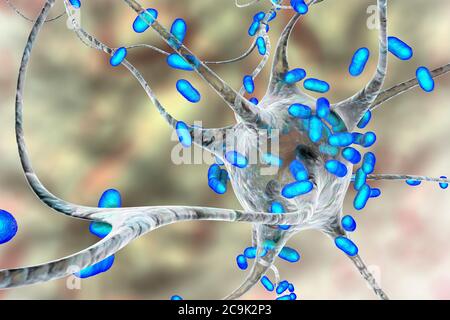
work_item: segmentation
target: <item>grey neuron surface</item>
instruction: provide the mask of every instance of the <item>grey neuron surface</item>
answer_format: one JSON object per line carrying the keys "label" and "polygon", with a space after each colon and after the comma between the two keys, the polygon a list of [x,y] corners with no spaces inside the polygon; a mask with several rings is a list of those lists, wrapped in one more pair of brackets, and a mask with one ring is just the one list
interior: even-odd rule
{"label": "grey neuron surface", "polygon": [[[218,160],[218,164],[212,165],[208,174],[210,187],[219,194],[226,192],[228,180],[243,210],[233,210],[218,208],[175,206],[120,208],[119,202],[98,207],[88,207],[69,203],[51,194],[42,184],[33,170],[26,148],[23,129],[23,97],[26,73],[34,44],[56,0],[47,0],[31,31],[23,54],[17,87],[16,106],[16,134],[21,162],[27,181],[39,199],[53,209],[70,217],[88,220],[107,230],[102,240],[90,247],[71,256],[35,266],[0,271],[0,288],[9,288],[53,280],[71,275],[74,266],[93,273],[91,266],[111,265],[110,257],[135,239],[155,229],[177,222],[194,220],[237,221],[253,223],[253,246],[236,260],[240,269],[247,269],[247,259],[255,259],[247,277],[240,287],[228,295],[226,299],[237,299],[247,292],[259,281],[270,291],[276,290],[280,298],[295,299],[295,294],[280,296],[290,287],[286,281],[280,281],[275,262],[280,255],[290,262],[298,259],[295,250],[285,247],[288,240],[300,231],[314,229],[328,235],[351,260],[379,298],[388,298],[359,256],[357,246],[350,239],[348,233],[355,229],[353,217],[342,215],[344,198],[350,185],[358,191],[353,206],[358,210],[363,209],[370,198],[379,196],[379,189],[369,187],[369,180],[404,180],[413,186],[423,181],[437,182],[445,189],[449,181],[446,177],[432,178],[419,176],[374,174],[376,159],[374,153],[363,151],[375,144],[376,136],[371,132],[356,132],[365,128],[373,110],[387,101],[419,85],[426,91],[434,90],[434,79],[450,71],[449,64],[430,71],[424,67],[418,69],[416,78],[384,90],[383,85],[386,76],[389,51],[399,59],[408,60],[413,50],[398,38],[388,37],[387,24],[387,0],[378,0],[379,36],[379,48],[376,72],[363,89],[348,99],[331,105],[325,97],[317,99],[300,90],[299,83],[307,90],[319,93],[328,92],[330,85],[318,79],[307,78],[304,69],[290,69],[287,54],[288,41],[295,24],[306,14],[313,14],[313,5],[326,5],[326,0],[305,2],[301,0],[292,0],[288,6],[281,1],[267,1],[267,12],[256,13],[248,31],[254,40],[248,51],[238,58],[225,61],[202,61],[183,44],[186,28],[182,19],[177,19],[169,31],[158,22],[156,9],[143,9],[136,0],[123,0],[138,15],[133,26],[136,33],[151,29],[169,45],[172,53],[150,45],[111,48],[86,31],[75,16],[82,7],[79,1],[63,1],[73,30],[82,43],[109,55],[111,66],[123,65],[135,77],[167,123],[176,130],[182,146],[188,148],[194,144],[213,154]],[[223,100],[236,114],[236,124],[225,128],[207,129],[188,125],[176,119],[166,111],[138,69],[126,59],[127,50],[145,47],[167,56],[167,62],[173,68],[197,73]],[[271,47],[268,35],[269,25],[276,15],[292,11],[293,16],[282,32],[274,51],[270,79],[265,96],[259,101],[244,98],[254,91],[254,80],[265,66],[271,55]],[[237,92],[211,70],[210,66],[241,61],[257,48],[262,60],[253,73],[244,77],[242,88]],[[349,71],[352,76],[361,75],[369,57],[367,49],[362,48],[354,54]],[[199,100],[201,94],[186,80],[177,82],[177,89],[188,101],[195,102]],[[275,275],[275,282],[271,282],[266,275],[271,270]],[[108,193],[113,199],[118,194]]]}

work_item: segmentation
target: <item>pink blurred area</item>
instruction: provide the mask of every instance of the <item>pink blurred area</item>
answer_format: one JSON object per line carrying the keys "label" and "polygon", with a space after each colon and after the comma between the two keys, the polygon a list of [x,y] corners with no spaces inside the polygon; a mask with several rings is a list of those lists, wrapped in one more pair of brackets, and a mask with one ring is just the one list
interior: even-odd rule
{"label": "pink blurred area", "polygon": [[[25,98],[25,126],[26,138],[35,169],[46,186],[59,197],[74,203],[95,206],[103,190],[113,187],[121,191],[125,206],[158,205],[196,205],[241,208],[232,192],[220,198],[208,188],[206,179],[207,165],[177,166],[170,161],[170,154],[176,143],[173,134],[137,83],[123,67],[111,68],[107,56],[84,46],[66,26],[66,17],[46,24],[32,57]],[[64,279],[29,287],[0,291],[0,299],[167,299],[175,293],[189,299],[219,299],[237,287],[247,274],[236,267],[234,257],[251,244],[251,225],[210,222],[189,222],[165,227],[139,239],[118,253],[115,264],[109,272],[83,281],[80,290],[69,290]],[[379,276],[382,286],[393,299],[450,299],[450,194],[434,183],[412,188],[401,182],[377,182],[383,196],[369,202],[366,210],[356,213],[352,207],[353,189],[349,190],[344,213],[355,215],[359,227],[352,237],[370,268]],[[14,214],[19,224],[19,232],[13,241],[0,247],[0,269],[40,263],[71,254],[98,240],[88,232],[88,223],[56,214],[39,202],[28,187],[21,172],[14,136],[14,94],[21,54],[32,24],[14,13],[4,2],[0,0],[0,207]],[[367,9],[375,0],[326,0],[313,8],[295,29],[289,48],[291,66],[305,68],[310,75],[331,82],[332,89],[326,97],[335,102],[350,96],[367,82],[376,65],[377,32],[366,27]],[[429,95],[416,89],[389,102],[374,113],[374,120],[369,127],[379,135],[375,150],[378,155],[377,172],[438,176],[450,174],[450,151],[448,139],[450,132],[450,78],[445,76],[437,80],[436,90]],[[254,13],[267,7],[268,0],[244,9],[237,8],[232,0],[151,0],[141,1],[144,6],[158,8],[160,23],[168,27],[175,18],[182,17],[188,22],[187,46],[202,59],[217,60],[233,58],[244,52],[252,42],[246,32]],[[301,252],[302,260],[294,265],[278,261],[282,277],[294,283],[299,299],[374,299],[373,295],[351,263],[327,237],[316,232],[305,232],[294,237],[288,244]],[[411,78],[419,64],[434,68],[449,62],[450,2],[445,0],[389,0],[389,33],[405,40],[415,49],[414,58],[406,63],[391,57],[386,87]],[[202,120],[205,127],[225,126],[233,123],[234,115],[214,92],[195,75],[169,69],[161,55],[145,49],[130,51],[130,60],[140,68],[161,101],[174,116],[187,122]],[[112,47],[142,43],[166,47],[151,31],[138,35],[130,28],[135,14],[121,1],[87,0],[83,2],[82,21],[85,28]],[[255,53],[242,62],[214,67],[215,71],[235,89],[241,85],[242,75],[249,74],[261,58]],[[360,78],[351,78],[346,70],[353,52],[363,45],[371,49],[372,57],[365,72]],[[176,93],[175,82],[182,77],[189,79],[202,93],[202,102],[193,106]],[[11,0],[27,16],[35,18],[44,0]],[[280,12],[270,31],[272,48],[292,13]],[[269,65],[256,82],[256,98],[264,95],[270,70]],[[244,299],[273,299],[259,284]],[[54,16],[63,10],[61,1],[57,1]]]}

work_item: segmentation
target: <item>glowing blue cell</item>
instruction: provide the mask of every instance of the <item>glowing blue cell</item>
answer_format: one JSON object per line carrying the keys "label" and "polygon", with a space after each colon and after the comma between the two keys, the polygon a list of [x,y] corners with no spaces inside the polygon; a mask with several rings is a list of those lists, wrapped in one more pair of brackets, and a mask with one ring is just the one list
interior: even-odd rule
{"label": "glowing blue cell", "polygon": [[329,101],[325,98],[319,98],[317,101],[316,111],[317,115],[318,116],[323,119],[327,119],[330,114],[330,105]]}
{"label": "glowing blue cell", "polygon": [[282,189],[282,193],[283,197],[290,199],[309,193],[313,188],[313,184],[309,181],[298,181],[300,182],[295,182],[287,185]]}
{"label": "glowing blue cell", "polygon": [[399,38],[390,36],[392,37],[388,37],[388,49],[393,55],[402,60],[407,60],[411,59],[413,55],[413,51],[411,47],[401,40]]}
{"label": "glowing blue cell", "polygon": [[289,286],[289,282],[285,280],[281,281],[278,285],[276,289],[276,293],[279,295],[280,295],[285,292],[288,288]]}
{"label": "glowing blue cell", "polygon": [[305,70],[300,68],[296,68],[287,72],[284,76],[284,82],[288,84],[294,84],[302,80],[306,77],[306,72]]}
{"label": "glowing blue cell", "polygon": [[297,299],[297,295],[295,293],[291,293],[289,296],[290,300],[294,301],[295,300]]}
{"label": "glowing blue cell", "polygon": [[264,19],[265,15],[265,13],[261,11],[257,13],[256,13],[253,18],[254,21],[262,21]]}
{"label": "glowing blue cell", "polygon": [[238,255],[236,259],[237,264],[240,269],[242,270],[246,270],[248,267],[248,265],[246,257],[243,255]]}
{"label": "glowing blue cell", "polygon": [[291,116],[303,119],[309,119],[310,117],[312,112],[310,107],[307,106],[302,104],[293,104],[289,107],[288,111]]}
{"label": "glowing blue cell", "polygon": [[325,167],[328,172],[341,178],[346,176],[348,172],[347,168],[344,164],[339,161],[335,160],[330,160],[325,163]]}
{"label": "glowing blue cell", "polygon": [[257,44],[258,51],[261,55],[265,55],[267,51],[267,49],[265,41],[263,37],[258,37],[256,41],[256,46]]}
{"label": "glowing blue cell", "polygon": [[420,185],[422,181],[419,180],[409,179],[405,181],[407,182],[406,183],[411,186],[418,186]]}
{"label": "glowing blue cell", "polygon": [[217,164],[212,164],[208,170],[208,179],[219,179],[220,175],[220,171],[221,169],[219,165]]}
{"label": "glowing blue cell", "polygon": [[266,290],[272,292],[274,289],[274,285],[267,276],[263,276],[260,281],[261,281],[262,285],[264,286]]}
{"label": "glowing blue cell", "polygon": [[189,128],[184,122],[180,121],[179,120],[176,124],[176,131],[179,141],[180,142],[182,146],[186,148],[191,147],[192,143],[192,138],[191,133]]}
{"label": "glowing blue cell", "polygon": [[430,92],[434,91],[435,83],[432,76],[430,72],[427,68],[422,66],[417,69],[416,74],[417,79],[420,86],[425,92]]}
{"label": "glowing blue cell", "polygon": [[364,47],[359,49],[358,49],[353,56],[349,68],[349,72],[353,77],[359,76],[363,72],[368,61],[370,56],[370,50]]}
{"label": "glowing blue cell", "polygon": [[380,196],[381,194],[381,190],[377,188],[372,188],[370,192],[370,198],[376,198]]}
{"label": "glowing blue cell", "polygon": [[272,21],[273,20],[277,17],[277,13],[274,11],[273,11],[270,16],[268,20],[268,22]]}
{"label": "glowing blue cell", "polygon": [[343,229],[349,232],[352,232],[356,230],[356,223],[353,217],[349,215],[345,215],[347,216],[342,217],[341,222]]}
{"label": "glowing blue cell", "polygon": [[243,84],[246,91],[250,94],[252,94],[253,93],[255,89],[255,85],[252,77],[248,75],[243,77]]}
{"label": "glowing blue cell", "polygon": [[[449,184],[445,182],[440,182],[442,183],[439,183],[440,188],[443,189],[447,189],[449,185]],[[446,176],[442,176],[439,178],[443,179],[447,179],[447,177]]]}
{"label": "glowing blue cell", "polygon": [[136,18],[133,23],[133,27],[134,31],[138,33],[142,33],[146,31],[149,27],[151,25],[152,25],[157,18],[158,16],[158,11],[152,8],[149,8],[145,10],[145,12],[140,13]]}
{"label": "glowing blue cell", "polygon": [[309,90],[310,91],[321,93],[325,93],[329,91],[330,87],[328,83],[324,81],[312,78],[308,78],[310,79],[305,80],[303,84],[305,89]]}
{"label": "glowing blue cell", "polygon": [[308,11],[308,6],[305,2],[304,0],[291,0],[290,3],[292,7],[297,13],[302,14],[306,14]]}
{"label": "glowing blue cell", "polygon": [[247,167],[248,163],[248,159],[243,155],[236,151],[228,151],[227,153],[226,151],[225,157],[228,162],[234,166],[239,168],[243,168]]}
{"label": "glowing blue cell", "polygon": [[322,137],[323,124],[319,117],[315,117],[317,116],[312,116],[309,121],[309,137],[312,142],[319,142]]}
{"label": "glowing blue cell", "polygon": [[0,210],[0,244],[3,244],[10,241],[16,234],[18,229],[18,226],[16,221],[12,214],[6,211],[2,210]]}
{"label": "glowing blue cell", "polygon": [[93,234],[99,237],[99,238],[103,238],[107,236],[111,231],[112,230],[112,226],[109,224],[101,222],[92,222],[89,227],[89,231]]}
{"label": "glowing blue cell", "polygon": [[201,96],[197,89],[194,88],[190,82],[184,79],[182,79],[177,81],[176,86],[176,87],[178,91],[184,98],[190,102],[195,103],[199,102],[201,98]]}
{"label": "glowing blue cell", "polygon": [[362,170],[365,172],[363,173],[369,174],[373,173],[376,163],[376,159],[375,155],[371,152],[369,152],[365,154],[363,159]]}
{"label": "glowing blue cell", "polygon": [[371,190],[369,186],[366,184],[364,184],[358,191],[355,197],[353,204],[355,209],[357,210],[361,210],[366,206],[367,202],[370,197]]}
{"label": "glowing blue cell", "polygon": [[249,37],[250,36],[254,36],[257,32],[258,31],[260,26],[260,22],[258,21],[253,21],[248,30]]}
{"label": "glowing blue cell", "polygon": [[289,295],[284,295],[280,297],[279,297],[275,300],[291,300],[291,294],[287,294]]}
{"label": "glowing blue cell", "polygon": [[348,255],[352,257],[357,255],[358,253],[358,249],[356,245],[349,239],[345,237],[340,236],[335,239],[335,243],[338,248]]}
{"label": "glowing blue cell", "polygon": [[98,207],[103,208],[118,208],[122,206],[122,202],[121,195],[119,191],[114,189],[109,189],[104,192],[100,198],[98,203]]}
{"label": "glowing blue cell", "polygon": [[366,148],[368,148],[375,144],[377,138],[375,133],[373,132],[368,132],[363,135],[363,141],[362,146]]}
{"label": "glowing blue cell", "polygon": [[292,263],[298,262],[300,259],[300,255],[295,249],[288,247],[283,247],[278,256],[282,259]]}
{"label": "glowing blue cell", "polygon": [[113,264],[115,259],[114,255],[111,256],[103,260],[76,273],[74,275],[79,278],[87,278],[92,277],[98,274],[103,273],[107,271],[111,268]]}
{"label": "glowing blue cell", "polygon": [[267,164],[271,166],[274,166],[281,167],[283,163],[282,159],[275,155],[270,153],[265,153],[263,156],[263,161]]}
{"label": "glowing blue cell", "polygon": [[342,150],[342,155],[345,159],[353,164],[356,164],[360,162],[362,157],[359,151],[351,147],[347,147]]}
{"label": "glowing blue cell", "polygon": [[110,64],[114,67],[115,67],[121,64],[125,59],[127,55],[127,50],[125,47],[121,47],[114,51],[114,52],[110,59]]}
{"label": "glowing blue cell", "polygon": [[357,126],[358,128],[363,129],[368,125],[372,117],[372,114],[370,110],[366,112],[363,117],[360,121]]}
{"label": "glowing blue cell", "polygon": [[299,161],[297,160],[293,160],[290,165],[289,168],[292,175],[297,181],[303,181],[308,180],[309,175],[308,171],[304,165]]}
{"label": "glowing blue cell", "polygon": [[360,190],[361,187],[366,184],[367,176],[367,175],[361,168],[356,171],[354,186],[355,190]]}
{"label": "glowing blue cell", "polygon": [[171,27],[170,33],[181,43],[184,41],[186,34],[187,30],[187,26],[185,21],[183,19],[179,18],[175,19]]}
{"label": "glowing blue cell", "polygon": [[[244,256],[249,259],[253,259],[256,258],[257,250],[257,248],[253,247],[249,247],[244,250]],[[265,249],[263,249],[260,254],[260,257],[264,257],[267,253],[267,250]]]}
{"label": "glowing blue cell", "polygon": [[219,194],[223,194],[227,192],[227,183],[229,178],[228,173],[227,171],[223,169],[219,169],[219,171],[216,175],[216,173],[212,173],[212,175],[208,180],[208,185],[215,193]]}
{"label": "glowing blue cell", "polygon": [[79,0],[69,0],[70,4],[75,8],[79,9],[81,6],[81,1]]}
{"label": "glowing blue cell", "polygon": [[179,300],[183,300],[183,298],[182,297],[178,295],[173,295],[175,296],[172,296],[170,300],[179,301]]}
{"label": "glowing blue cell", "polygon": [[183,57],[177,54],[170,54],[167,58],[166,60],[168,65],[173,68],[187,71],[193,71],[194,69],[191,64],[184,59],[183,58]]}
{"label": "glowing blue cell", "polygon": [[351,133],[347,132],[342,132],[340,133],[336,133],[331,135],[328,140],[328,143],[333,146],[340,147],[346,147],[352,144],[353,142],[353,136]]}
{"label": "glowing blue cell", "polygon": [[258,105],[259,104],[259,100],[257,98],[253,97],[248,100],[255,105]]}
{"label": "glowing blue cell", "polygon": [[291,293],[295,291],[295,290],[294,286],[291,282],[288,287],[289,292],[291,292]]}

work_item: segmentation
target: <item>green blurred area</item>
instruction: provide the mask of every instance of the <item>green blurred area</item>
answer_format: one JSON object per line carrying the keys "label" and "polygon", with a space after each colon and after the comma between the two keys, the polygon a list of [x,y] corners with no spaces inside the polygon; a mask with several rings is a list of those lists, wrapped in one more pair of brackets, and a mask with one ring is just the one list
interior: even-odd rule
{"label": "green blurred area", "polygon": [[[162,119],[137,82],[123,67],[111,68],[106,55],[84,46],[66,26],[66,17],[46,24],[34,50],[28,75],[25,99],[25,125],[26,139],[35,169],[45,185],[58,196],[73,203],[95,206],[104,189],[115,188],[121,191],[125,206],[160,205],[194,205],[241,208],[232,192],[219,197],[207,187],[207,165],[176,166],[170,159],[172,148],[177,144],[172,131]],[[67,290],[65,279],[43,284],[0,292],[2,299],[166,299],[175,293],[187,298],[221,298],[238,286],[246,275],[235,266],[235,256],[251,243],[251,226],[244,224],[190,222],[165,227],[135,241],[117,254],[115,266],[108,273],[83,281],[81,290]],[[354,236],[367,263],[380,272],[382,286],[395,298],[450,298],[450,257],[447,253],[450,242],[450,196],[432,183],[413,190],[401,183],[376,183],[383,191],[382,197],[371,202],[363,213],[357,213],[358,229]],[[32,24],[17,15],[1,0],[0,5],[0,208],[13,212],[19,222],[19,233],[12,242],[0,247],[0,269],[46,262],[80,250],[97,241],[89,232],[87,223],[56,214],[40,203],[28,188],[21,172],[14,138],[14,95],[20,57]],[[306,68],[310,76],[330,81],[332,89],[327,96],[333,103],[350,96],[367,82],[376,65],[377,32],[366,27],[368,7],[375,4],[374,0],[327,0],[312,8],[295,29],[289,48],[290,66]],[[426,94],[417,89],[388,103],[376,112],[370,129],[377,131],[378,172],[450,176],[450,151],[448,139],[450,132],[450,80],[446,75],[438,80],[435,93]],[[160,23],[168,28],[177,16],[187,20],[188,33],[185,43],[202,60],[219,60],[233,58],[246,51],[252,41],[246,32],[255,12],[268,7],[268,0],[247,8],[237,8],[232,0],[141,0],[142,6],[158,8]],[[416,49],[412,61],[402,62],[391,57],[386,87],[411,78],[419,64],[434,68],[450,61],[450,0],[394,0],[389,2],[389,34],[399,36]],[[302,253],[302,261],[295,265],[279,262],[281,275],[295,284],[300,299],[341,299],[374,298],[351,264],[328,238],[313,231],[295,236],[290,245]],[[177,118],[187,122],[202,121],[204,127],[220,127],[234,123],[234,115],[222,100],[197,75],[169,69],[162,55],[146,49],[133,49],[128,57],[142,72],[165,107]],[[136,16],[122,1],[84,0],[81,21],[86,29],[111,47],[145,43],[167,48],[149,29],[145,34],[135,34],[130,26]],[[239,89],[243,75],[250,73],[261,58],[256,52],[242,62],[212,68],[232,87]],[[351,78],[346,70],[353,51],[362,46],[370,47],[372,55],[367,71],[360,78]],[[175,91],[175,82],[181,78],[189,79],[203,95],[200,104],[189,104]],[[270,34],[273,51],[279,34],[293,13],[284,10],[271,25]],[[44,0],[11,1],[29,17],[35,17]],[[270,69],[269,64],[256,82],[255,96],[263,98]],[[258,286],[243,298],[270,299],[270,295]],[[351,204],[354,193],[350,187],[345,213],[354,213]],[[53,15],[63,12],[60,0]]]}

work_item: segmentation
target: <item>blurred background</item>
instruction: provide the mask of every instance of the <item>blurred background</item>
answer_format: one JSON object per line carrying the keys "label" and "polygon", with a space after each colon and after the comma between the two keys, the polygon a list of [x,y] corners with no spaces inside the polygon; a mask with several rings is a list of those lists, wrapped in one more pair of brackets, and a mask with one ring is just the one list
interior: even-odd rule
{"label": "blurred background", "polygon": [[[66,17],[45,25],[32,56],[25,97],[25,124],[26,138],[35,169],[46,186],[58,196],[73,203],[95,206],[104,189],[115,188],[121,191],[125,206],[162,205],[195,205],[241,208],[233,193],[218,197],[207,187],[207,165],[176,166],[170,160],[171,149],[177,144],[171,137],[172,131],[160,117],[140,86],[123,67],[111,68],[107,56],[83,45],[66,26]],[[135,241],[117,254],[115,264],[109,272],[82,281],[81,290],[68,290],[64,279],[24,288],[0,291],[0,299],[167,299],[175,293],[189,299],[220,299],[239,285],[247,274],[236,267],[235,256],[251,243],[251,225],[237,223],[189,222],[164,227]],[[383,196],[370,202],[363,212],[355,213],[352,206],[353,188],[349,190],[344,213],[355,215],[359,227],[353,237],[365,261],[380,277],[382,286],[393,299],[450,299],[450,194],[432,182],[413,188],[401,182],[378,182]],[[57,214],[38,201],[27,186],[19,164],[14,135],[14,94],[21,54],[32,24],[15,14],[2,0],[0,4],[0,208],[15,214],[20,229],[13,241],[0,247],[0,268],[9,268],[46,262],[81,250],[98,240],[88,232],[88,223]],[[366,28],[367,9],[375,0],[327,0],[312,8],[295,29],[289,48],[290,66],[306,68],[310,75],[328,81],[333,86],[327,97],[334,103],[353,94],[368,81],[376,65],[377,31]],[[450,175],[450,76],[437,79],[436,89],[431,95],[415,89],[378,109],[369,128],[377,133],[378,173],[403,173],[435,176]],[[232,0],[141,0],[142,6],[158,8],[160,22],[167,27],[179,16],[188,22],[187,46],[202,59],[219,60],[239,56],[251,43],[247,30],[254,13],[269,6],[266,2],[244,9],[237,8]],[[294,283],[299,299],[374,299],[373,295],[350,261],[322,234],[310,231],[295,236],[288,245],[300,250],[303,259],[294,266],[284,261],[278,262],[282,277]],[[414,59],[403,63],[391,56],[386,87],[411,78],[419,64],[434,68],[450,61],[450,2],[446,0],[389,0],[389,34],[399,36],[415,49]],[[164,105],[174,116],[187,122],[202,121],[205,127],[225,126],[234,123],[234,115],[218,96],[195,75],[169,69],[162,56],[146,49],[130,51],[129,58],[141,70]],[[150,30],[143,34],[135,34],[131,27],[135,14],[122,1],[84,0],[81,20],[85,28],[111,47],[143,43],[166,47]],[[239,88],[243,75],[250,73],[260,60],[256,52],[242,62],[214,67],[215,71],[234,88]],[[373,54],[366,72],[358,78],[351,78],[346,70],[355,49],[368,46]],[[175,81],[182,77],[189,79],[202,93],[202,101],[196,105],[187,102],[175,91]],[[45,0],[10,0],[27,16],[35,18]],[[270,34],[273,46],[292,13],[284,10],[271,25]],[[269,65],[256,82],[258,99],[265,94]],[[258,284],[244,299],[273,299]],[[58,0],[52,16],[62,13],[62,2]]]}

